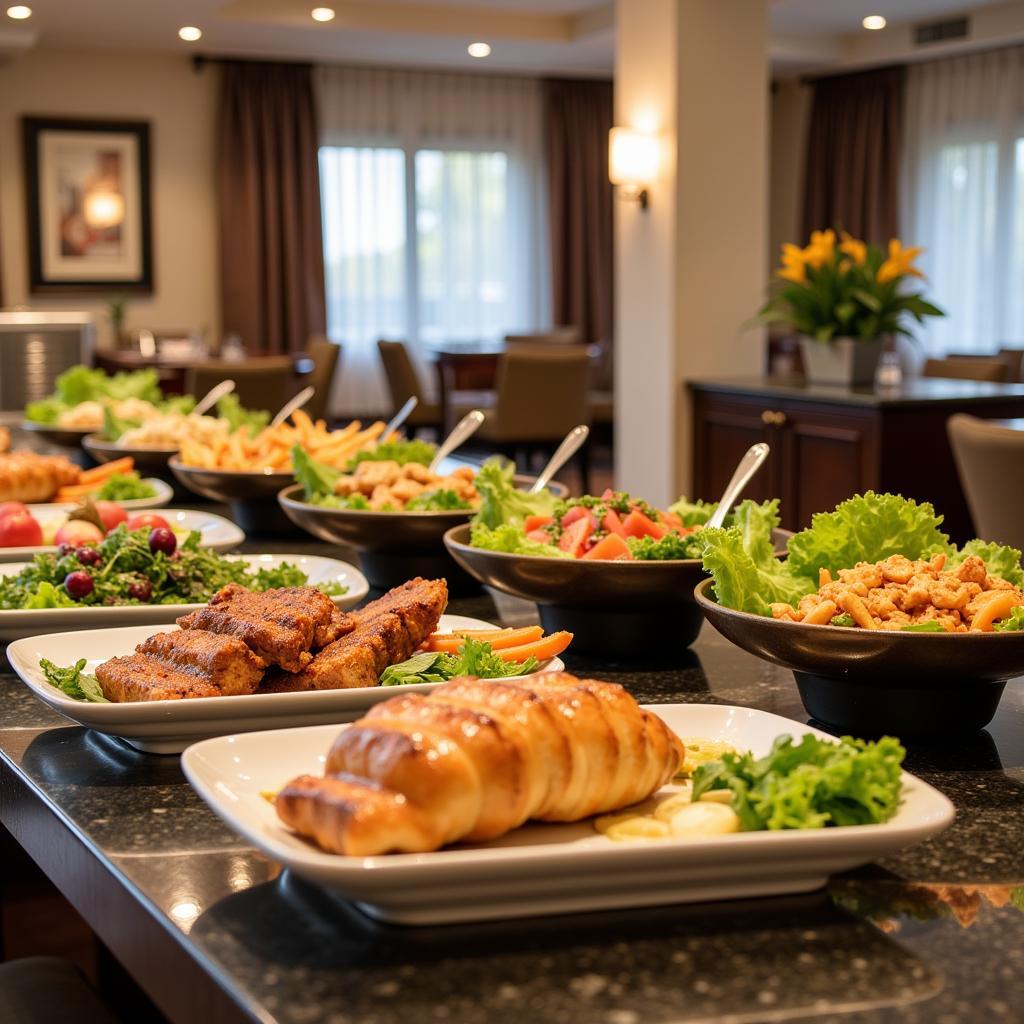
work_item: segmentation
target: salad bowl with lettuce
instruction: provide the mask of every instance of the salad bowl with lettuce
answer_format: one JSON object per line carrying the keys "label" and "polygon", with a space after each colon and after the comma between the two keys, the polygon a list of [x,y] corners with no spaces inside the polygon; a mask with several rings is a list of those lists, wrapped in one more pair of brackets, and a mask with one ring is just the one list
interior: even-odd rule
{"label": "salad bowl with lettuce", "polygon": [[[717,506],[683,499],[664,512],[621,492],[570,499],[524,494],[516,489],[508,469],[486,467],[476,478],[482,505],[471,521],[448,530],[444,543],[458,564],[485,585],[537,603],[542,623],[548,631],[567,630],[575,634],[574,647],[594,654],[644,659],[679,650],[696,640],[703,616],[693,599],[693,589],[704,576],[701,561],[703,526]],[[737,506],[728,520],[749,545],[766,545],[769,552],[784,555],[787,533],[779,529],[778,502],[744,502]]]}
{"label": "salad bowl with lettuce", "polygon": [[874,563],[898,554],[913,560],[945,554],[947,567],[955,567],[970,555],[980,556],[990,574],[1017,586],[1024,584],[1020,550],[975,538],[958,548],[942,530],[942,518],[931,506],[896,495],[867,492],[813,517],[811,526],[790,538],[788,559],[781,561],[764,546],[751,546],[736,527],[706,531],[703,564],[710,578],[696,587],[696,601],[715,628],[733,643],[756,656],[793,671],[806,710],[829,727],[868,736],[889,732],[906,739],[935,738],[976,732],[992,720],[1008,679],[1024,674],[1024,618],[1019,607],[988,632],[946,632],[937,628],[861,629],[840,615],[829,624],[807,624],[773,617],[771,604],[796,606],[802,598],[819,590],[819,570],[835,574],[860,562]]}
{"label": "salad bowl with lettuce", "polygon": [[[444,543],[445,533],[473,517],[475,509],[462,507],[438,494],[438,501],[421,501],[416,509],[371,509],[363,502],[337,499],[333,487],[341,473],[298,449],[293,452],[296,482],[279,493],[278,500],[287,517],[303,530],[328,543],[348,545],[356,550],[362,570],[374,587],[389,588],[416,575],[447,578],[450,591],[476,589],[477,583],[449,556]],[[525,499],[553,503],[568,493],[564,485],[553,482],[539,495],[527,496],[524,489],[532,485],[533,477],[516,475],[512,466],[491,458],[477,473],[474,481],[478,490],[490,480],[501,480],[500,486]],[[434,455],[434,447],[415,440],[383,446],[380,457],[395,461],[408,457],[427,466]],[[360,453],[361,461],[373,460],[376,453]]]}

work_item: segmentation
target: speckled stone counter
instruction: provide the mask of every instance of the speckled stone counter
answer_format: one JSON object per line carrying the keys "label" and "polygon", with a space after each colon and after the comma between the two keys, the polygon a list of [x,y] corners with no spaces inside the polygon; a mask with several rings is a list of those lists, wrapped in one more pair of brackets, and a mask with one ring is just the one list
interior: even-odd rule
{"label": "speckled stone counter", "polygon": [[[71,900],[170,1018],[183,1023],[246,1020],[340,1024],[415,1024],[420,1021],[471,1024],[658,1024],[664,1022],[792,1020],[966,1024],[1024,1020],[1024,683],[1013,681],[989,730],[959,744],[911,748],[907,767],[949,795],[958,808],[957,822],[944,834],[885,862],[834,879],[826,890],[805,896],[424,929],[376,925],[338,898],[289,876],[237,838],[192,794],[175,758],[142,754],[64,721],[38,703],[4,666],[0,683],[0,818]],[[748,656],[706,628],[696,645],[667,665],[626,666],[565,657],[570,668],[623,683],[644,702],[712,702],[753,706],[806,722],[791,675]],[[494,619],[495,605],[485,596],[452,602],[452,612]],[[508,624],[530,619],[533,606],[501,600],[499,615]],[[318,551],[325,547],[291,541],[258,549]]]}

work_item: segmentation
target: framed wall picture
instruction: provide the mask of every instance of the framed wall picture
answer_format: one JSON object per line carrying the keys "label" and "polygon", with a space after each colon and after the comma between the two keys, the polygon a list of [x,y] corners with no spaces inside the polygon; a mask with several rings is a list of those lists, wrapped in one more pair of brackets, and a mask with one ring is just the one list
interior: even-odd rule
{"label": "framed wall picture", "polygon": [[30,292],[150,292],[153,288],[150,194],[149,126],[146,122],[102,121],[23,117]]}

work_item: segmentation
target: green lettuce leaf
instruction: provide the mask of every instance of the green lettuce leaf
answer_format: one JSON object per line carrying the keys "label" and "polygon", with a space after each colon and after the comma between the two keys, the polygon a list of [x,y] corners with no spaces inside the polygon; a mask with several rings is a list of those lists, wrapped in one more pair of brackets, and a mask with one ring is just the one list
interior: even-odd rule
{"label": "green lettuce leaf", "polygon": [[1017,631],[1024,630],[1024,605],[1014,607],[1007,617],[995,623],[992,628],[996,631]]}
{"label": "green lettuce leaf", "polygon": [[334,468],[312,458],[301,446],[296,444],[292,448],[291,452],[295,478],[304,488],[305,500],[309,502],[316,498],[327,495],[333,495],[334,485],[342,474]]}
{"label": "green lettuce leaf", "polygon": [[255,437],[270,421],[270,412],[266,410],[247,410],[242,404],[238,396],[232,392],[217,400],[216,407],[218,418],[226,420],[232,432],[243,429],[247,431],[251,437]]}
{"label": "green lettuce leaf", "polygon": [[704,525],[714,513],[718,506],[718,502],[690,501],[685,497],[680,497],[675,503],[669,506],[668,511],[678,516],[682,522],[684,526]]}
{"label": "green lettuce leaf", "polygon": [[406,684],[443,682],[461,676],[473,676],[484,679],[515,677],[525,675],[535,670],[538,664],[537,659],[532,657],[520,663],[506,661],[493,651],[489,643],[466,637],[457,654],[422,652],[415,655],[405,661],[387,668],[380,677],[380,683],[385,686]]}
{"label": "green lettuce leaf", "polygon": [[862,561],[875,562],[896,554],[917,558],[936,552],[952,550],[948,536],[940,530],[942,520],[930,503],[920,503],[893,494],[877,494],[870,491],[845,501],[832,512],[814,514],[811,527],[795,535],[789,542],[789,563],[792,575],[817,578],[819,568],[827,568],[835,575],[839,569],[850,568]]}
{"label": "green lettuce leaf", "polygon": [[439,511],[464,510],[472,507],[469,502],[459,497],[453,490],[442,488],[434,491],[424,492],[409,500],[404,507],[408,511]]}
{"label": "green lettuce leaf", "polygon": [[44,581],[38,584],[35,590],[24,599],[20,606],[24,609],[38,609],[75,607],[77,602],[70,598],[62,588],[48,581]]}
{"label": "green lettuce leaf", "polygon": [[429,466],[437,450],[437,446],[419,439],[413,438],[406,440],[400,440],[380,443],[375,448],[357,453],[346,466],[346,472],[352,473],[362,461],[394,461],[402,465],[413,463]]}
{"label": "green lettuce leaf", "polygon": [[1009,546],[975,539],[967,542],[960,550],[951,554],[947,561],[947,568],[958,567],[968,556],[977,555],[983,560],[990,575],[999,577],[1017,586],[1024,586],[1024,571],[1021,566],[1021,551]]}
{"label": "green lettuce leaf", "polygon": [[483,464],[475,479],[475,486],[481,497],[481,505],[473,521],[492,529],[502,525],[521,526],[528,515],[552,515],[556,504],[555,496],[546,489],[537,494],[528,494],[517,489],[513,478],[515,470],[514,465],[493,457]]}
{"label": "green lettuce leaf", "polygon": [[471,528],[471,546],[499,552],[560,558],[568,558],[573,556],[554,545],[536,541],[525,536],[519,526],[503,524],[492,529],[479,522],[473,522]]}

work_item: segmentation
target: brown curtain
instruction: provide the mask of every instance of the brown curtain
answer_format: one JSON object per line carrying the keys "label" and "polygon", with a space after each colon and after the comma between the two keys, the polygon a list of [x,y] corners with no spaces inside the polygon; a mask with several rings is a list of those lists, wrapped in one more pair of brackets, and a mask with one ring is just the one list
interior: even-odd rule
{"label": "brown curtain", "polygon": [[899,177],[905,68],[893,67],[820,79],[815,84],[806,155],[803,220],[805,238],[813,230],[838,226],[866,240],[883,245],[899,231]]}
{"label": "brown curtain", "polygon": [[222,314],[225,333],[237,333],[251,352],[292,352],[304,349],[309,335],[325,332],[325,295],[318,162],[318,129],[311,66],[260,62],[225,62],[222,71],[218,138]]}
{"label": "brown curtain", "polygon": [[611,342],[613,326],[613,277],[613,190],[608,178],[608,136],[614,120],[611,82],[552,79],[544,82],[546,134],[549,183],[553,311],[553,323],[577,326],[585,342]]}

